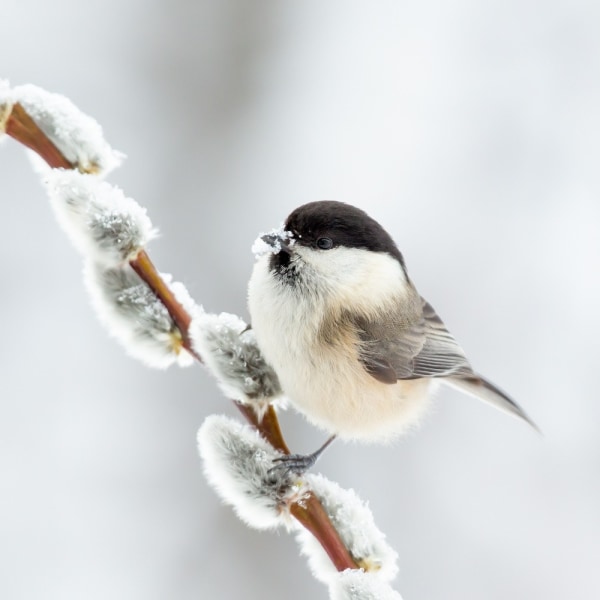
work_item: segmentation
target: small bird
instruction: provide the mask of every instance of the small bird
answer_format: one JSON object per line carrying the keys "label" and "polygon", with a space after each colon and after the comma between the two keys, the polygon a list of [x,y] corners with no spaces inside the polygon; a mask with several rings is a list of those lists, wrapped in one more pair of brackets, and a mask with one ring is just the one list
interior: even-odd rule
{"label": "small bird", "polygon": [[332,435],[321,449],[311,455],[293,455],[283,460],[288,469],[299,473],[309,468],[334,437],[371,442],[388,441],[417,423],[427,407],[428,398],[438,382],[444,382],[535,425],[515,402],[489,381],[474,372],[463,351],[430,304],[420,296],[408,275],[403,257],[393,240],[382,226],[360,209],[338,201],[319,201],[303,205],[292,212],[281,229],[262,236],[254,247],[259,255],[249,283],[248,301],[252,324],[259,347],[278,375],[284,392],[291,402],[309,421]]}

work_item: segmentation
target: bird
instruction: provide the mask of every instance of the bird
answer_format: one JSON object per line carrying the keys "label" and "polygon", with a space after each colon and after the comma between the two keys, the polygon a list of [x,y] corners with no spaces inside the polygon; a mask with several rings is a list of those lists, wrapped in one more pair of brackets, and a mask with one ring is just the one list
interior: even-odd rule
{"label": "bird", "polygon": [[372,443],[390,441],[418,424],[429,405],[429,399],[439,383],[447,384],[492,405],[537,427],[518,404],[494,384],[474,371],[463,350],[430,304],[419,294],[408,273],[403,256],[393,239],[381,225],[360,208],[342,202],[328,200],[307,203],[295,209],[280,228],[260,236],[254,247],[257,257],[248,286],[248,307],[257,343],[266,360],[273,368],[290,403],[313,424],[329,433],[328,441],[313,454],[283,457],[283,468],[299,474],[311,467],[334,438]]}

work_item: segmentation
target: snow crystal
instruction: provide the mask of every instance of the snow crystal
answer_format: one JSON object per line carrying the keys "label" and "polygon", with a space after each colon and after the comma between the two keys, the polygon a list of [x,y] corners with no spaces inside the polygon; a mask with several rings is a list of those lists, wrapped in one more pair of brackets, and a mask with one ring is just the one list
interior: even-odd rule
{"label": "snow crystal", "polygon": [[190,326],[189,331],[193,347],[202,358],[205,365],[217,379],[221,389],[228,398],[251,403],[259,408],[258,413],[265,409],[270,401],[280,396],[282,392],[277,376],[273,370],[265,361],[257,344],[254,333],[240,317],[226,313],[216,314],[197,313]]}
{"label": "snow crystal", "polygon": [[84,114],[67,98],[59,94],[53,94],[33,85],[24,85],[9,89],[7,82],[0,86],[0,104],[20,104],[43,132],[57,147],[69,162],[77,166],[80,171],[104,175],[121,164],[124,155],[112,149],[103,137],[102,128],[94,119]]}
{"label": "snow crystal", "polygon": [[241,520],[250,526],[259,529],[268,529],[283,525],[290,528],[293,522],[286,510],[286,506],[304,495],[305,490],[301,482],[291,485],[287,477],[282,479],[277,470],[271,471],[273,459],[283,456],[263,439],[256,430],[224,416],[212,415],[206,418],[198,433],[199,452],[203,460],[205,474],[209,483],[225,503],[231,505]]}
{"label": "snow crystal", "polygon": [[[308,484],[321,501],[334,526],[348,550],[359,566],[369,573],[376,573],[380,580],[389,581],[397,575],[397,554],[385,540],[385,535],[376,527],[372,513],[368,507],[353,490],[346,490],[321,475],[309,474],[304,477]],[[324,550],[314,537],[302,528],[297,536],[303,552],[307,557],[312,571],[316,578],[326,583],[330,582],[337,572]]]}
{"label": "snow crystal", "polygon": [[292,233],[284,229],[284,224],[282,223],[279,227],[274,229],[267,233],[261,233],[254,242],[251,250],[256,258],[269,253],[276,254],[280,252],[282,242],[285,242],[289,245],[293,245]]}
{"label": "snow crystal", "polygon": [[[114,268],[108,268],[88,260],[84,269],[84,280],[92,301],[92,305],[99,318],[108,330],[125,348],[128,354],[150,366],[158,368],[165,368],[176,362],[181,366],[190,366],[194,361],[193,356],[182,347],[180,333],[165,307],[128,264]],[[161,275],[180,302],[185,303],[189,295],[181,283],[170,283],[170,278]]]}
{"label": "snow crystal", "polygon": [[131,259],[156,235],[145,209],[130,198],[126,197],[120,189],[91,175],[72,170],[53,169],[48,172],[45,182],[58,222],[81,253],[108,267],[115,266]]}
{"label": "snow crystal", "polygon": [[400,594],[392,589],[379,575],[371,573],[365,573],[363,569],[357,570],[351,570],[349,569],[337,574],[330,584],[330,600],[402,600]]}

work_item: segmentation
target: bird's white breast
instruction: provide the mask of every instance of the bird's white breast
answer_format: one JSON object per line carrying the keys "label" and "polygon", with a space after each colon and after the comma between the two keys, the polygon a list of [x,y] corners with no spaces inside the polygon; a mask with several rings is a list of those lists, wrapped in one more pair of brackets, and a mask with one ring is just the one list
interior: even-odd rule
{"label": "bird's white breast", "polygon": [[[284,391],[294,406],[316,425],[343,438],[376,441],[388,440],[416,423],[426,406],[430,380],[424,379],[401,381],[394,385],[384,384],[369,375],[358,358],[358,337],[350,322],[335,318],[349,309],[370,317],[377,307],[375,299],[384,303],[390,299],[396,299],[406,292],[406,281],[399,263],[387,255],[377,254],[378,260],[372,260],[372,253],[353,250],[334,263],[338,266],[324,281],[322,277],[305,281],[308,289],[302,290],[281,280],[269,270],[269,256],[262,256],[256,263],[249,285],[249,308],[256,337],[267,361],[272,364],[280,379]],[[302,274],[310,279],[312,267],[309,263]],[[316,265],[318,275],[322,274],[322,265]],[[307,259],[315,260],[311,254]]]}

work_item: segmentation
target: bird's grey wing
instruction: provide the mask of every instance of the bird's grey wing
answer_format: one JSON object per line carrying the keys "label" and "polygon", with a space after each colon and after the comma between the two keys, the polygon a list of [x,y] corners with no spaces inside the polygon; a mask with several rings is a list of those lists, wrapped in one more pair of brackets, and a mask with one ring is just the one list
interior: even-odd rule
{"label": "bird's grey wing", "polygon": [[491,404],[501,410],[524,420],[537,430],[536,426],[519,405],[506,394],[486,379],[474,373],[462,350],[429,303],[421,298],[422,314],[408,325],[399,318],[389,317],[385,326],[367,321],[357,323],[361,343],[360,348],[360,359],[367,372],[380,381],[393,385],[399,380],[427,377],[443,378],[446,383]]}
{"label": "bird's grey wing", "polygon": [[462,349],[448,330],[431,305],[422,298],[423,312],[423,330],[424,342],[421,349],[413,360],[413,377],[442,377],[471,375],[473,371]]}
{"label": "bird's grey wing", "polygon": [[426,377],[472,376],[473,372],[462,350],[429,303],[420,298],[421,308],[408,322],[403,314],[389,315],[385,323],[362,320],[356,323],[360,340],[360,359],[367,372],[380,381],[391,384],[395,383],[399,379],[412,379]]}

